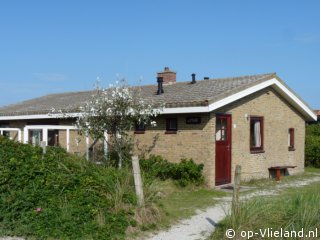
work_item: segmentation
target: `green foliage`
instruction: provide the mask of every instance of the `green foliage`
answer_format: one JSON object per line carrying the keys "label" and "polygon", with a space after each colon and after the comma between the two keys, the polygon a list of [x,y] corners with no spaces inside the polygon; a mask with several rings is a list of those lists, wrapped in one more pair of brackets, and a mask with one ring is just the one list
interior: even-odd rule
{"label": "green foliage", "polygon": [[315,167],[320,168],[320,124],[315,124],[313,125],[308,125],[306,128],[306,135],[305,152],[305,156],[306,166],[311,166]]}
{"label": "green foliage", "polygon": [[156,156],[152,155],[148,159],[144,159],[140,160],[140,165],[143,172],[146,177],[152,178],[156,177],[162,180],[171,179],[176,180],[180,186],[184,187],[191,183],[198,185],[204,183],[204,178],[202,174],[203,164],[197,164],[191,159],[183,159],[178,163],[171,163],[166,160],[160,156]]}
{"label": "green foliage", "polygon": [[62,149],[57,147],[47,148],[47,153],[43,156],[41,148],[18,143],[1,137],[0,138],[0,235],[12,235],[45,239],[49,238],[60,239],[123,239],[128,226],[133,224],[130,207],[137,203],[132,185],[132,176],[127,169],[118,170],[98,166],[85,160],[69,154]]}

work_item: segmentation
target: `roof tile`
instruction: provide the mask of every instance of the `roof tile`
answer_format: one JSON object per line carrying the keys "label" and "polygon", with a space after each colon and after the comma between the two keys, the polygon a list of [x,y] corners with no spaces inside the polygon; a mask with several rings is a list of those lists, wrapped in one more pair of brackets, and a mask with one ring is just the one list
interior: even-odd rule
{"label": "roof tile", "polygon": [[[141,86],[142,97],[147,100],[164,104],[167,108],[175,107],[204,106],[222,99],[226,97],[255,85],[271,78],[276,75],[273,73],[265,74],[227,78],[223,78],[197,81],[194,85],[189,82],[180,82],[170,85],[164,85],[164,93],[160,95],[156,95],[157,85],[149,85]],[[79,107],[91,98],[94,92],[95,91],[84,91],[82,92],[71,92],[56,94],[52,94],[14,104],[0,108],[0,116],[28,115],[35,114],[47,114],[51,112],[52,108],[66,112],[75,112],[79,111]]]}

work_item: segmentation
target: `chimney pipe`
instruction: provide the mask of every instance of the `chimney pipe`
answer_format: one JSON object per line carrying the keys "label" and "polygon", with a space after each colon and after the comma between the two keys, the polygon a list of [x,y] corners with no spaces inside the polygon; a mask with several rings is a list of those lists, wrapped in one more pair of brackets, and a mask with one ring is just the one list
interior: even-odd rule
{"label": "chimney pipe", "polygon": [[194,73],[190,75],[192,76],[192,82],[190,83],[195,84],[196,83],[196,79],[195,78],[196,74]]}
{"label": "chimney pipe", "polygon": [[157,77],[158,86],[157,95],[162,95],[160,94],[164,93],[163,86],[163,77]]}

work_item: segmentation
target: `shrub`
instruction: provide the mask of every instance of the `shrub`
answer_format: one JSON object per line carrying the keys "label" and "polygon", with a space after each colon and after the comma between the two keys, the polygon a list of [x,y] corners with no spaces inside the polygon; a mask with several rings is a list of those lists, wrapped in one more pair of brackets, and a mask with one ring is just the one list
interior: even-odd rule
{"label": "shrub", "polygon": [[178,163],[172,163],[167,161],[167,160],[160,156],[151,155],[148,159],[144,159],[140,160],[141,169],[144,175],[148,178],[158,178],[162,180],[171,179],[176,180],[180,186],[185,186],[191,183],[198,185],[204,183],[204,178],[202,174],[203,164],[197,164],[191,159],[183,159]]}
{"label": "shrub", "polygon": [[69,154],[60,148],[54,147],[47,149],[47,153],[43,156],[41,148],[18,143],[1,137],[0,138],[0,235],[10,235],[39,238],[44,239],[48,238],[61,239],[123,239],[128,226],[133,224],[131,216],[132,212],[130,206],[136,204],[135,196],[130,172],[125,169],[119,170],[111,168],[100,167],[85,160]]}
{"label": "shrub", "polygon": [[305,156],[306,166],[311,166],[315,167],[320,168],[320,126],[319,124],[316,124],[312,125],[308,125],[306,128],[306,135],[305,152]]}

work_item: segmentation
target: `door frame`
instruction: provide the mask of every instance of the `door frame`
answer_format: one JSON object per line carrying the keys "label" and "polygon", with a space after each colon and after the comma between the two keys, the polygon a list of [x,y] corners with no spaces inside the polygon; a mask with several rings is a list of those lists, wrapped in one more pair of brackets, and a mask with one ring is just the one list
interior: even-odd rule
{"label": "door frame", "polygon": [[229,164],[227,172],[227,177],[226,182],[218,183],[217,182],[217,177],[216,179],[217,173],[216,175],[217,169],[217,162],[218,160],[217,147],[216,135],[217,125],[215,124],[214,136],[215,140],[215,184],[216,186],[226,184],[231,183],[231,179],[232,173],[231,174],[232,166],[232,114],[224,113],[220,113],[216,114],[216,122],[217,124],[217,119],[221,116],[225,116],[230,119],[230,126],[228,126],[228,119],[227,122],[227,137],[229,144],[229,151],[228,156],[229,160]]}

